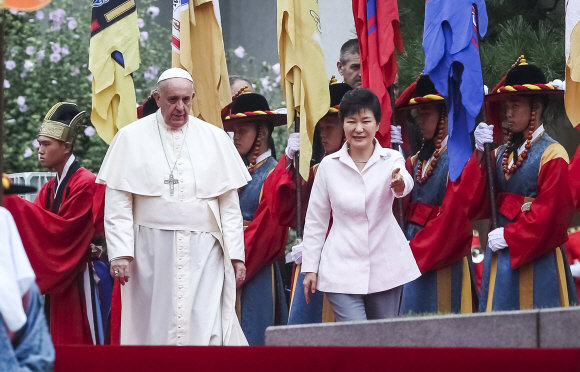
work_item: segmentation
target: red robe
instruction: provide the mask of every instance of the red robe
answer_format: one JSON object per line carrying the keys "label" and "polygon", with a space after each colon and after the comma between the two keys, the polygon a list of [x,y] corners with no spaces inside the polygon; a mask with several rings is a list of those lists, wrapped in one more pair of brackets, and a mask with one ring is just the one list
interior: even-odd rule
{"label": "red robe", "polygon": [[[573,265],[575,260],[580,260],[580,231],[579,231],[568,235],[568,241],[564,245],[564,249],[569,265]],[[575,276],[574,280],[576,287],[579,298],[580,296],[580,278]]]}
{"label": "red robe", "polygon": [[[568,163],[563,157],[557,157],[542,164],[538,177],[537,186],[537,196],[534,200],[532,210],[527,213],[519,213],[516,221],[507,225],[504,230],[504,237],[509,247],[511,265],[514,269],[531,262],[565,243],[568,239],[566,231],[562,226],[567,226],[572,216],[571,199],[567,180]],[[469,197],[472,201],[466,201],[468,208],[468,214],[474,220],[489,218],[490,214],[489,199],[486,182],[485,167],[484,163],[479,164],[474,153],[465,167],[461,176],[471,185]],[[494,173],[496,155],[494,150],[493,157],[494,161],[493,165]],[[503,203],[502,208],[509,206]],[[522,205],[518,204],[516,210]]]}
{"label": "red robe", "polygon": [[[276,222],[272,215],[271,206],[272,197],[268,197],[276,192],[276,184],[270,176],[276,170],[274,169],[266,179],[262,187],[262,193],[259,204],[252,221],[244,231],[246,277],[246,281],[255,275],[264,267],[273,263],[284,255],[286,243],[288,235],[288,228]],[[284,163],[283,160],[277,164]]]}
{"label": "red robe", "polygon": [[[294,172],[286,169],[285,161],[281,160],[271,173],[266,181],[264,185],[264,193],[263,198],[268,200],[272,214],[272,218],[279,224],[296,230],[296,187],[294,179]],[[306,215],[306,211],[317,167],[315,166],[310,168],[310,173],[308,181],[302,180],[302,222]],[[268,193],[266,193],[266,187],[268,187]]]}
{"label": "red robe", "polygon": [[579,212],[580,210],[580,146],[576,152],[575,156],[571,160],[569,167],[569,180],[570,188],[572,192],[573,202]]}
{"label": "red robe", "polygon": [[[470,248],[473,237],[471,220],[464,202],[469,199],[470,190],[465,187],[460,187],[462,175],[454,182],[448,180],[444,200],[435,217],[431,216],[436,212],[432,211],[425,217],[426,223],[410,242],[410,246],[419,268],[422,273],[435,269],[445,268],[461,260],[470,254]],[[408,172],[413,175],[412,157],[407,159],[406,166]],[[445,249],[441,249],[441,242],[445,242]]]}
{"label": "red robe", "polygon": [[95,176],[85,168],[80,168],[68,181],[61,205],[56,215],[50,211],[54,198],[48,192],[54,192],[55,178],[51,179],[40,191],[34,204],[11,194],[5,198],[5,206],[13,215],[29,259],[36,275],[36,279],[42,293],[50,295],[50,325],[53,343],[57,345],[68,344],[93,344],[92,338],[87,318],[82,285],[82,274],[88,262],[90,251],[89,247],[95,231],[94,222],[102,205],[93,212],[93,200],[96,188]]}

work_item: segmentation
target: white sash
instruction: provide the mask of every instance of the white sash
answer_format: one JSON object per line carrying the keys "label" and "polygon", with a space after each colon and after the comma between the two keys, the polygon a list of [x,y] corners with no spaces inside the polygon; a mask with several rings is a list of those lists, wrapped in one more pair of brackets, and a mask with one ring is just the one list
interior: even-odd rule
{"label": "white sash", "polygon": [[162,230],[175,230],[220,233],[220,230],[214,214],[210,208],[207,201],[200,200],[196,200],[188,202],[169,202],[158,197],[151,197],[147,196],[133,195],[133,207],[134,223],[145,227]]}

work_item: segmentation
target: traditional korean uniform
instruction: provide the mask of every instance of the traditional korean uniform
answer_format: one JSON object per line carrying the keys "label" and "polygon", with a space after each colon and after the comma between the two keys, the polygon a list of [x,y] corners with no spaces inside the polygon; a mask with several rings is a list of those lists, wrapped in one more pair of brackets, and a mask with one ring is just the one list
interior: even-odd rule
{"label": "traditional korean uniform", "polygon": [[[33,204],[15,196],[8,196],[5,201],[5,206],[12,214],[21,233],[23,243],[35,273],[40,290],[46,297],[47,318],[53,342],[57,344],[103,344],[106,338],[105,331],[109,311],[112,288],[112,280],[107,265],[99,260],[91,261],[90,246],[95,233],[103,235],[102,201],[104,188],[95,184],[95,175],[81,166],[72,154],[59,179],[53,178],[42,187]],[[73,143],[84,113],[78,110],[76,105],[69,103],[57,103],[47,114],[38,134],[65,142]]]}
{"label": "traditional korean uniform", "polygon": [[[264,182],[277,163],[271,148],[262,154],[255,153],[248,167],[253,179],[244,187],[239,190],[240,206],[246,229],[244,235],[246,259],[246,280],[238,292],[237,310],[242,329],[250,345],[264,345],[266,327],[287,323],[288,311],[280,269],[275,261],[283,256],[288,233],[288,229],[269,218],[270,208],[262,199]],[[286,114],[271,111],[265,98],[257,93],[241,93],[234,97],[233,103],[225,108],[223,122],[225,131],[231,131],[236,124],[255,123],[262,128],[269,127],[270,134],[274,126],[286,124]],[[259,143],[255,142],[255,146],[251,151],[259,148]]]}
{"label": "traditional korean uniform", "polygon": [[421,277],[404,285],[400,313],[404,314],[439,313],[471,313],[477,297],[471,278],[469,259],[472,237],[472,223],[462,212],[461,199],[456,197],[457,190],[449,180],[449,161],[447,149],[447,137],[443,138],[444,121],[447,114],[444,102],[427,75],[421,75],[415,87],[415,97],[399,109],[410,109],[427,104],[437,104],[441,111],[438,127],[432,140],[437,144],[429,158],[422,160],[419,155],[425,149],[425,145],[418,154],[407,159],[407,170],[416,178],[407,209],[407,220],[405,233],[422,273]]}
{"label": "traditional korean uniform", "polygon": [[[516,160],[511,150],[505,164],[503,155],[507,145],[500,146],[493,154],[496,183],[499,227],[504,227],[503,236],[508,247],[492,252],[489,241],[485,254],[479,310],[483,312],[556,307],[565,307],[578,304],[578,299],[566,257],[561,246],[568,239],[567,230],[573,211],[573,205],[568,183],[568,157],[564,148],[546,133],[544,125],[540,124],[534,130],[526,146],[527,152],[521,147]],[[540,69],[523,61],[512,68],[505,77],[505,85],[486,96],[489,117],[496,117],[502,101],[507,95],[526,94],[536,99],[561,99],[563,92],[550,85]],[[485,218],[489,205],[484,169],[473,156],[464,170],[462,177],[470,180],[472,197],[471,207],[482,211]],[[492,122],[493,124],[501,126],[501,121]]]}

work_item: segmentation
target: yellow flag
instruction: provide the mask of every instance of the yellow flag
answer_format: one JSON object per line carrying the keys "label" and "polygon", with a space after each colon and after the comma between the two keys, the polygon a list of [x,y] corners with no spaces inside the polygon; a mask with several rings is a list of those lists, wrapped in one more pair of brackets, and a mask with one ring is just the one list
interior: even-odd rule
{"label": "yellow flag", "polygon": [[203,120],[222,128],[221,109],[231,102],[231,95],[221,29],[217,21],[214,9],[214,5],[211,0],[179,0],[180,4],[174,0],[172,39],[172,67],[179,67],[185,69],[192,75],[194,82],[195,95],[192,105],[193,115]]}
{"label": "yellow flag", "polygon": [[566,2],[566,36],[565,40],[566,62],[566,79],[565,102],[565,106],[568,117],[575,128],[580,122],[580,32],[580,0],[571,0]]}
{"label": "yellow flag", "polygon": [[140,61],[139,50],[139,41],[140,35],[137,18],[135,0],[99,0],[93,2],[89,59],[89,70],[93,73],[92,90],[92,105],[91,120],[101,138],[109,145],[118,130],[124,126],[137,120],[136,97],[133,80],[131,74],[139,68]]}
{"label": "yellow flag", "polygon": [[308,179],[312,150],[312,143],[314,131],[316,124],[328,111],[330,103],[324,56],[322,49],[321,27],[319,13],[318,0],[278,0],[278,24],[277,28],[278,40],[278,47],[282,78],[281,83],[287,107],[288,126],[294,121],[295,109],[300,118],[300,172],[304,179]]}

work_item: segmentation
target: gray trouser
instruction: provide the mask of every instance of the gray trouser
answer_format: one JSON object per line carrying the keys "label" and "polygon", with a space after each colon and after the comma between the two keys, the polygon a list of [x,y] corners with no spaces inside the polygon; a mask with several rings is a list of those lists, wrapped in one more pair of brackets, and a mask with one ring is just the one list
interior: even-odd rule
{"label": "gray trouser", "polygon": [[335,315],[336,322],[347,321],[355,321],[364,320],[383,319],[397,316],[399,312],[399,307],[401,299],[402,285],[386,291],[363,295],[357,294],[325,293],[327,297]]}

